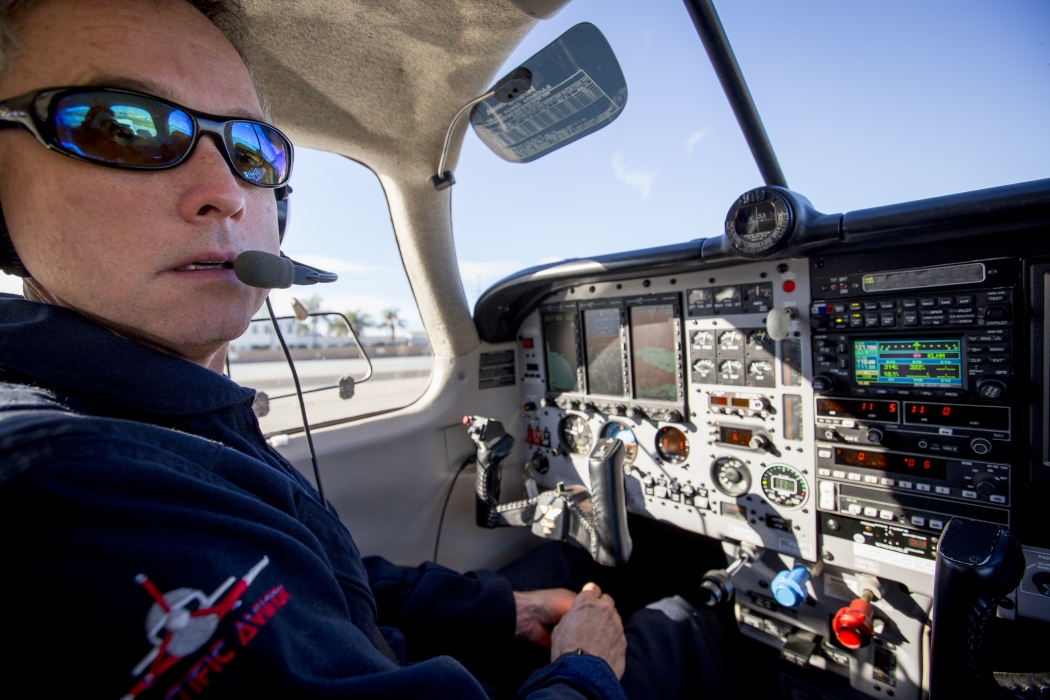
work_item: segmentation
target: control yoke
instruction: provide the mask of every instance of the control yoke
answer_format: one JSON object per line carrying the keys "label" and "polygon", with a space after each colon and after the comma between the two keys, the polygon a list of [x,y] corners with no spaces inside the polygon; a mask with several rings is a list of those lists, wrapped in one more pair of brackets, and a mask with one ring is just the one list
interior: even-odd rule
{"label": "control yoke", "polygon": [[966,697],[1003,698],[1044,697],[1050,685],[1050,673],[992,673],[987,663],[988,628],[1002,599],[1020,583],[1025,569],[1025,559],[1019,543],[1008,530],[997,525],[955,517],[945,529],[938,547],[935,576],[934,606],[932,615],[931,696],[939,698]]}
{"label": "control yoke", "polygon": [[514,440],[497,420],[476,416],[466,416],[463,420],[477,449],[476,502],[476,522],[481,527],[530,527],[536,536],[559,541],[572,539],[584,546],[598,563],[608,566],[624,565],[631,556],[632,543],[627,524],[625,481],[623,466],[625,451],[624,443],[616,438],[602,438],[597,441],[589,457],[590,492],[580,486],[568,486],[559,482],[555,489],[542,492],[532,498],[499,504],[503,461],[513,449]]}

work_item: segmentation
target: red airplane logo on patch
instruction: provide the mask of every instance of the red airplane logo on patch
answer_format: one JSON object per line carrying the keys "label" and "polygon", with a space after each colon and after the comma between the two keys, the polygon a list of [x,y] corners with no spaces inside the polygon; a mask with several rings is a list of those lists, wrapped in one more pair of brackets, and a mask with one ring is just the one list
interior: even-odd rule
{"label": "red airplane logo on patch", "polygon": [[132,700],[153,685],[159,677],[184,658],[203,647],[211,638],[223,617],[240,604],[240,598],[269,561],[265,555],[251,570],[238,580],[232,575],[209,596],[195,588],[179,588],[162,594],[144,573],[134,579],[155,601],[148,611],[145,623],[146,635],[153,648],[132,671],[132,676],[141,679],[121,700]]}

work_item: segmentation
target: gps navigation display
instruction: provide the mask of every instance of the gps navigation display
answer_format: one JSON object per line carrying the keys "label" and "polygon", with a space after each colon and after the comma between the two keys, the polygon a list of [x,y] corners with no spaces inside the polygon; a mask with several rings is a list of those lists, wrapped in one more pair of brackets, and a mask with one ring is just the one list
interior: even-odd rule
{"label": "gps navigation display", "polygon": [[857,340],[853,341],[855,378],[858,385],[880,383],[924,387],[961,387],[963,383],[961,339],[941,339],[937,340]]}
{"label": "gps navigation display", "polygon": [[677,356],[675,349],[675,314],[673,304],[648,304],[630,307],[631,356],[634,384],[634,398],[669,401],[678,401]]}
{"label": "gps navigation display", "polygon": [[624,396],[623,356],[620,329],[620,307],[588,309],[583,310],[584,345],[588,387],[588,393],[615,396]]}
{"label": "gps navigation display", "polygon": [[577,349],[576,308],[574,306],[554,307],[541,311],[547,368],[548,388],[551,391],[571,392],[579,390],[578,381],[578,371],[579,367]]}

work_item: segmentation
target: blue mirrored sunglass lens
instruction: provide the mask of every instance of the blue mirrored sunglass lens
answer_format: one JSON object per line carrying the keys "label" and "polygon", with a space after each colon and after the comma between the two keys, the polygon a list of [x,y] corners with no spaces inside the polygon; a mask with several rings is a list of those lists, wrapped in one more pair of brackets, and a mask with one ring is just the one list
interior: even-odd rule
{"label": "blue mirrored sunglass lens", "polygon": [[166,104],[146,98],[116,93],[96,93],[86,92],[63,96],[55,101],[53,121],[57,143],[64,149],[81,157],[106,163],[136,167],[165,167],[176,163],[185,156],[193,141],[193,122],[188,114]]}
{"label": "blue mirrored sunglass lens", "polygon": [[226,140],[232,163],[243,178],[255,184],[273,186],[283,184],[289,177],[291,146],[277,131],[262,124],[246,122],[230,122],[226,129]]}

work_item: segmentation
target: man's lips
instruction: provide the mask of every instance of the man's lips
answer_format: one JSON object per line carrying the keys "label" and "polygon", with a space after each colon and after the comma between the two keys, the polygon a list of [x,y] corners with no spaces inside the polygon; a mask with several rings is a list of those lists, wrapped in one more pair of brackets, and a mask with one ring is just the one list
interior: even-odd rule
{"label": "man's lips", "polygon": [[208,270],[217,269],[233,269],[233,264],[230,262],[200,261],[179,266],[173,269],[176,271]]}

